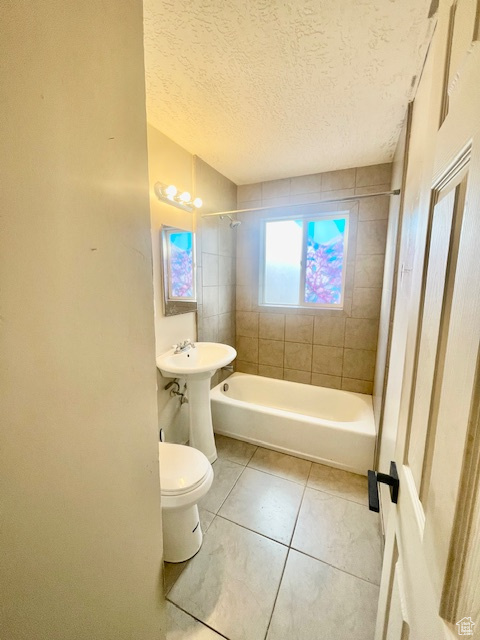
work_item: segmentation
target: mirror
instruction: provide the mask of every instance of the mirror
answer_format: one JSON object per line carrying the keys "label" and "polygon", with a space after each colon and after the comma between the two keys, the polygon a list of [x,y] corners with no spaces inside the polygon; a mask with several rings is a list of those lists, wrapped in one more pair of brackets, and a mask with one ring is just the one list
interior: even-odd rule
{"label": "mirror", "polygon": [[190,312],[197,311],[195,265],[195,236],[193,232],[166,226],[162,226],[161,241],[163,272],[164,310],[165,316],[170,316]]}

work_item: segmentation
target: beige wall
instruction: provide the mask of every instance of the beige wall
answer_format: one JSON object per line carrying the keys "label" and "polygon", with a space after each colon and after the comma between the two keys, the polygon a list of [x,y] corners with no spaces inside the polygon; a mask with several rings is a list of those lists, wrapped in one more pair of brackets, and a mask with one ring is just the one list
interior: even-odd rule
{"label": "beige wall", "polygon": [[275,308],[258,306],[258,272],[260,213],[241,214],[242,226],[238,229],[236,306],[237,370],[295,381],[365,393],[372,393],[388,218],[389,198],[367,198],[351,203],[315,206],[309,204],[325,199],[390,190],[391,164],[385,164],[284,179],[238,187],[238,208],[264,206],[278,207],[274,215],[289,215],[288,204],[305,203],[305,212],[311,213],[349,210],[350,224],[347,260],[345,302],[343,311]]}
{"label": "beige wall", "polygon": [[2,502],[1,637],[10,640],[123,639],[154,640],[163,637],[162,551],[158,465],[150,223],[148,205],[141,2],[51,0],[46,3],[7,2],[3,7],[0,53],[2,61],[2,168],[0,253],[1,323],[1,444]]}
{"label": "beige wall", "polygon": [[[235,232],[230,229],[227,223],[216,218],[204,219],[201,214],[236,207],[236,185],[198,158],[194,156],[152,126],[148,125],[148,157],[153,255],[153,277],[154,287],[156,354],[161,354],[180,341],[186,339],[208,341],[222,341],[234,345],[235,335],[234,301],[235,265]],[[162,225],[172,226],[196,232],[197,284],[198,313],[189,313],[166,317],[163,308],[162,270],[160,246],[160,236]],[[157,372],[158,387],[159,429],[163,428],[167,440],[173,442],[185,442],[188,438],[188,405],[181,405],[178,397],[172,397],[164,388],[170,380],[164,378]],[[202,198],[204,204],[197,213],[189,213],[158,200],[154,192],[154,186],[157,181],[174,184],[180,189]]]}

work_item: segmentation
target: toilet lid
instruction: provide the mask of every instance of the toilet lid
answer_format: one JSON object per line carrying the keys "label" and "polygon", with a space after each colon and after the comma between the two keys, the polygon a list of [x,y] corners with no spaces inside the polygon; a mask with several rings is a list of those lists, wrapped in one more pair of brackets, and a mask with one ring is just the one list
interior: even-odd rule
{"label": "toilet lid", "polygon": [[202,482],[208,472],[211,465],[205,455],[200,451],[192,447],[177,444],[167,443],[159,443],[159,457],[161,493],[172,495],[184,493],[192,490]]}

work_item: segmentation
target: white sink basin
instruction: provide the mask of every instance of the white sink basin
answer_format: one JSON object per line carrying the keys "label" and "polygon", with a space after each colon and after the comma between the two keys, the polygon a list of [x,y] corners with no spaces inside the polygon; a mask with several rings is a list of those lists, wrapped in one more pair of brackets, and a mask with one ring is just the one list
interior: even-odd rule
{"label": "white sink basin", "polygon": [[230,363],[236,358],[237,352],[233,347],[220,343],[196,342],[195,348],[191,347],[180,353],[175,354],[173,349],[157,357],[156,362],[158,368],[164,377],[182,377],[187,379],[189,411],[189,444],[203,452],[211,463],[215,461],[217,456],[212,423],[210,400],[210,380],[217,369]]}
{"label": "white sink basin", "polygon": [[237,354],[234,348],[226,344],[205,342],[197,342],[194,347],[189,347],[186,351],[176,354],[173,348],[167,352],[157,357],[156,362],[158,368],[165,377],[186,377],[207,372],[213,373],[218,369],[232,362],[235,358]]}

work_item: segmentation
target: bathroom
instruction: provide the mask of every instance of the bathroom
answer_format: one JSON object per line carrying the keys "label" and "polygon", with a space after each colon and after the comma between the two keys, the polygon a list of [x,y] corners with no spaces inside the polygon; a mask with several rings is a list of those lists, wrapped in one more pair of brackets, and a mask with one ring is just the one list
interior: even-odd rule
{"label": "bathroom", "polygon": [[[239,567],[227,565],[229,550],[202,548],[191,562],[165,562],[165,586],[173,638],[188,637],[209,627],[213,637],[262,638],[270,627],[270,637],[275,638],[275,624],[291,635],[282,618],[286,613],[279,603],[292,595],[280,589],[276,616],[272,605],[284,565],[275,552],[288,552],[293,571],[301,582],[288,587],[298,592],[298,601],[303,601],[301,583],[310,574],[313,581],[326,558],[319,550],[294,538],[315,525],[310,509],[320,518],[323,507],[313,499],[325,496],[333,501],[331,529],[342,527],[351,537],[365,539],[357,548],[349,537],[350,553],[340,540],[327,564],[336,567],[346,596],[338,601],[338,612],[332,615],[333,602],[324,601],[325,611],[314,615],[331,616],[332,628],[343,628],[337,616],[340,609],[349,620],[361,615],[365,638],[372,638],[380,578],[381,541],[379,516],[368,510],[366,471],[373,466],[375,440],[372,395],[390,197],[368,195],[391,191],[392,163],[284,179],[239,187],[148,125],[150,184],[155,184],[161,170],[163,183],[174,184],[202,198],[203,206],[193,216],[152,195],[152,205],[157,356],[184,339],[227,344],[238,350],[234,365],[236,375],[255,374],[257,381],[281,379],[288,387],[279,393],[297,395],[296,383],[305,389],[345,391],[363,395],[339,397],[339,403],[365,399],[366,431],[321,430],[322,426],[304,424],[312,433],[302,431],[302,419],[294,425],[280,424],[281,417],[273,418],[273,431],[292,434],[292,442],[281,445],[269,425],[263,435],[257,417],[240,415],[240,431],[236,430],[230,407],[214,399],[231,373],[227,368],[219,369],[211,379],[213,413],[218,459],[213,463],[214,481],[206,496],[200,502],[200,522],[207,541],[215,542],[214,534],[238,546]],[[304,203],[307,215],[310,204],[359,194],[370,196],[362,199],[313,205],[316,213],[349,215],[349,231],[344,301],[342,310],[259,307],[257,290],[260,235],[254,213],[233,214],[241,224],[233,228],[228,217],[207,214],[272,205]],[[160,237],[162,224],[195,231],[198,311],[165,317],[162,284],[163,265]],[[167,442],[187,443],[189,404],[167,387],[173,379],[158,372],[159,425]],[[255,543],[273,543],[264,550],[279,567],[256,594],[253,585],[263,572],[235,576],[244,560],[242,553],[259,553]],[[302,623],[306,634],[313,632],[312,622],[305,619],[306,611],[299,609],[294,625]],[[246,616],[262,592],[267,601],[264,608]],[[208,596],[216,580],[224,593],[217,594],[214,606]],[[190,599],[195,592],[205,593],[205,602],[195,605]],[[277,208],[270,215],[274,220],[286,212]],[[326,400],[312,398],[314,408]],[[205,557],[210,567],[198,568]],[[194,590],[186,595],[184,582]],[[200,587],[198,572],[206,578]],[[183,390],[184,380],[179,377],[179,388]],[[345,625],[343,634],[354,633]],[[171,559],[164,540],[166,559]],[[300,413],[306,403],[299,399]],[[335,521],[341,511],[343,523]],[[249,436],[243,432],[252,423]],[[164,178],[163,167],[170,169]],[[216,612],[229,611],[226,617]],[[213,558],[220,556],[218,567]]]}
{"label": "bathroom", "polygon": [[163,640],[320,640],[333,638],[362,640],[451,639],[480,628],[478,589],[480,465],[479,409],[480,265],[477,259],[480,150],[478,77],[480,72],[478,0],[409,0],[405,2],[189,2],[54,0],[50,3],[7,3],[1,39],[5,117],[0,122],[4,142],[0,287],[2,292],[1,331],[2,608],[0,626],[5,640]]}

